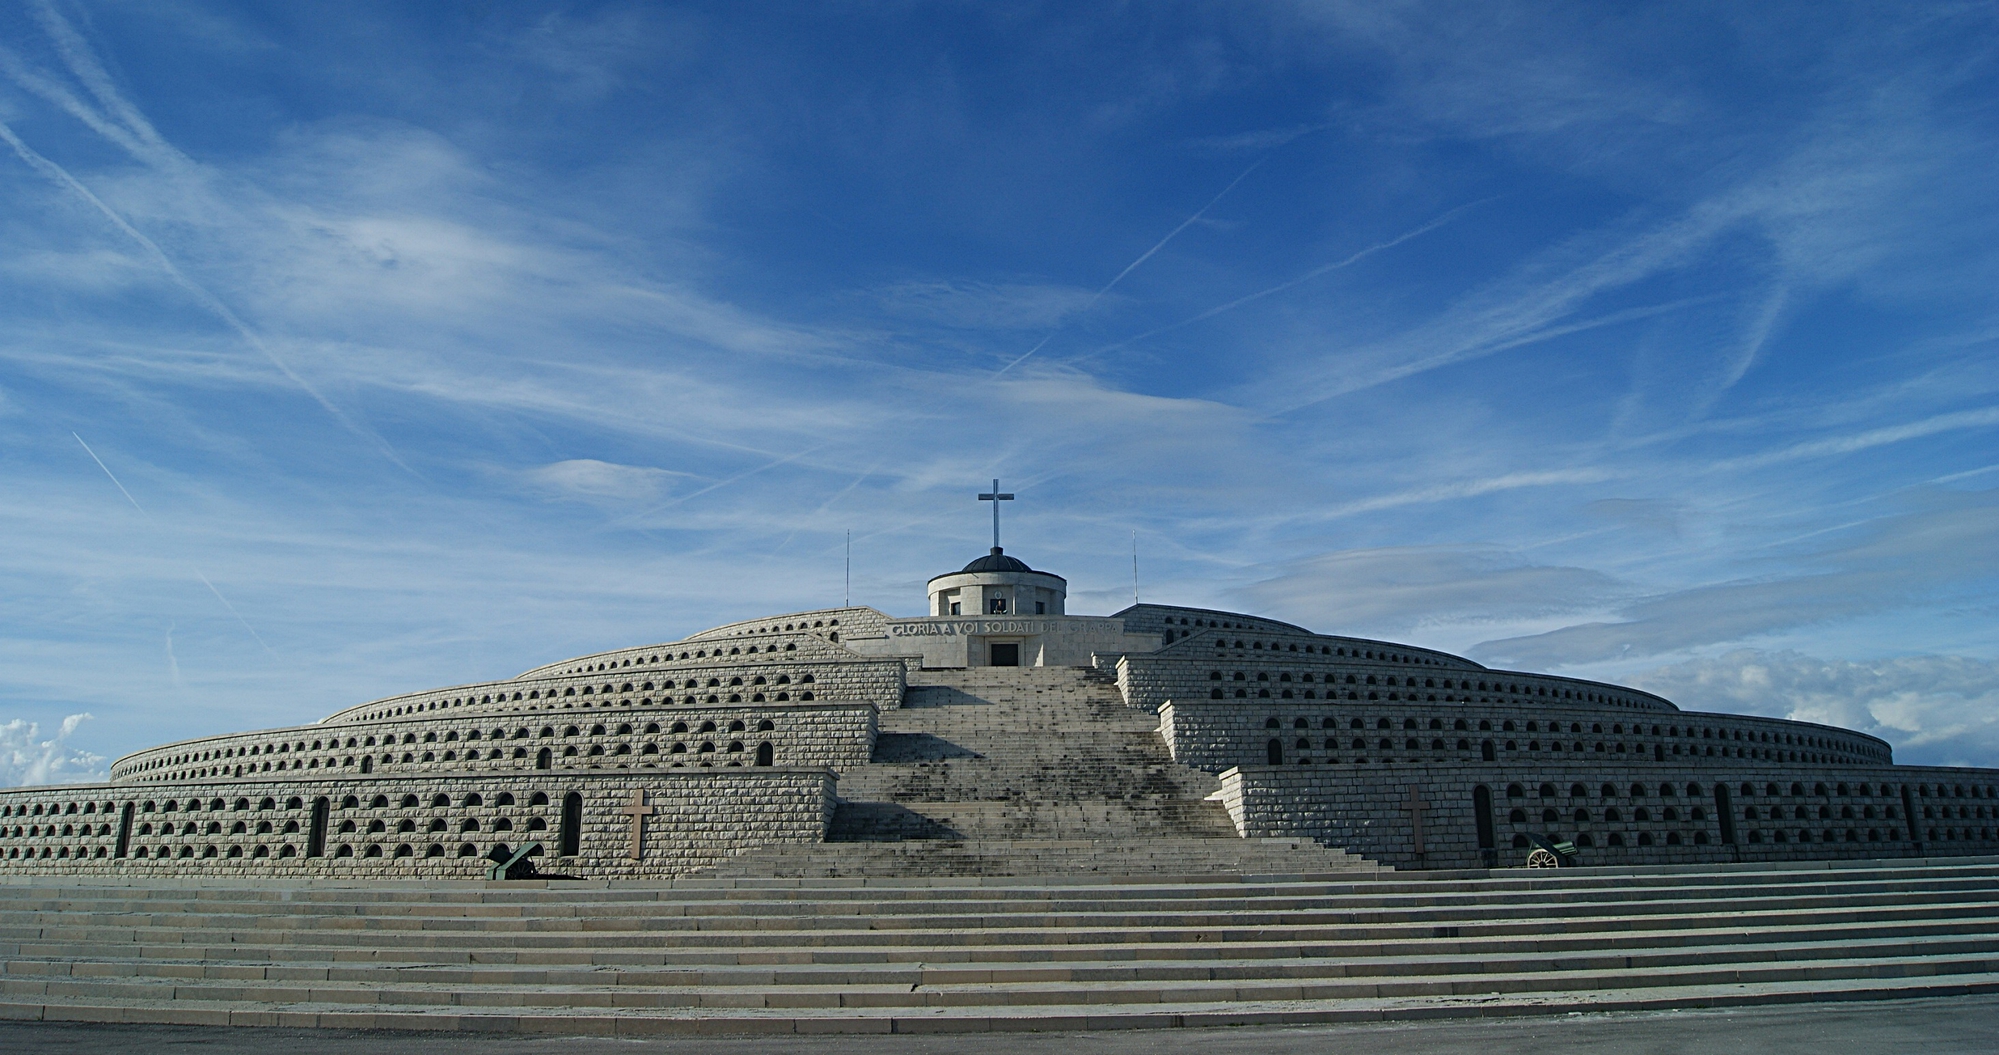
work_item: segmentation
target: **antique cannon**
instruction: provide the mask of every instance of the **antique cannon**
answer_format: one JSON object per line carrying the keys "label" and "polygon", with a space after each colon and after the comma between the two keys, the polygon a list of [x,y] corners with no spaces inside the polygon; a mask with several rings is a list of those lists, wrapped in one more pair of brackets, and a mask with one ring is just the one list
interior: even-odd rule
{"label": "antique cannon", "polygon": [[487,869],[487,880],[492,881],[540,878],[530,855],[541,848],[542,844],[538,842],[531,842],[510,853],[505,849],[504,844],[495,847],[487,856],[490,863]]}
{"label": "antique cannon", "polygon": [[1526,857],[1525,866],[1531,868],[1553,868],[1571,866],[1579,853],[1577,847],[1571,842],[1564,841],[1558,842],[1546,837],[1530,834],[1529,839],[1535,844]]}

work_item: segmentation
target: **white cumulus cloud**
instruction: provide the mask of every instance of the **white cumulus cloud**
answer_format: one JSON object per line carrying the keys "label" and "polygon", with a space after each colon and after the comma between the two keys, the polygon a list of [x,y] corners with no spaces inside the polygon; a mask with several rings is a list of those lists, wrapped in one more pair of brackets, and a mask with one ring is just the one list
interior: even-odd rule
{"label": "white cumulus cloud", "polygon": [[1898,763],[1992,766],[1999,763],[1999,662],[1956,656],[1921,655],[1859,663],[1815,658],[1798,652],[1739,649],[1711,658],[1701,658],[1663,667],[1631,679],[1634,684],[1666,696],[1687,709],[1757,714],[1821,723],[1856,730],[1885,739],[1895,747]]}
{"label": "white cumulus cloud", "polygon": [[52,738],[42,739],[39,724],[17,718],[0,725],[0,786],[13,786],[84,782],[104,779],[103,757],[75,747],[69,742],[79,726],[93,717],[88,712],[68,715]]}

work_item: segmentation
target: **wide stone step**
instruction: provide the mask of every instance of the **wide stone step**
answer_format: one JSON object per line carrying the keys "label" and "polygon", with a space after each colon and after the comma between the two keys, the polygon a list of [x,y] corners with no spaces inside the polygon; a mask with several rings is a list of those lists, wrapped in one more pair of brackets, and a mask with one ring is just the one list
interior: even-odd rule
{"label": "wide stone step", "polygon": [[164,916],[151,912],[57,910],[0,914],[0,940],[19,942],[175,935],[187,940],[214,940],[246,933],[285,934],[366,930],[388,941],[398,934],[517,934],[587,929],[595,933],[757,930],[773,933],[849,928],[862,922],[871,930],[1060,927],[1108,931],[1119,927],[1292,926],[1435,929],[1447,925],[1459,935],[1509,933],[1551,918],[1572,929],[1598,919],[1626,927],[1658,926],[1650,921],[1778,914],[1799,920],[1860,911],[1876,917],[1983,919],[1999,912],[1999,900],[1989,888],[1963,891],[1774,893],[1752,898],[1613,898],[1559,905],[1492,901],[1445,905],[1377,902],[1359,905],[1316,899],[1231,899],[1220,904],[1088,902],[885,902],[871,907],[850,902],[744,902],[643,905],[569,906],[571,910],[525,913],[508,906],[447,906],[437,912],[363,912],[352,906],[320,912],[276,914],[219,907]]}
{"label": "wide stone step", "polygon": [[[467,882],[350,884],[332,881],[144,880],[85,886],[0,883],[0,908],[33,906],[60,910],[100,904],[121,911],[200,911],[205,905],[242,905],[246,910],[292,912],[319,905],[318,911],[434,911],[451,906],[479,909],[510,907],[562,912],[595,911],[595,906],[757,902],[855,902],[886,907],[897,902],[1032,901],[1046,902],[1212,899],[1337,898],[1348,904],[1498,904],[1494,899],[1526,899],[1550,903],[1586,899],[1651,897],[1653,891],[1767,892],[1784,894],[1999,888],[1999,859],[1974,859],[1929,865],[1888,862],[1829,868],[1822,865],[1661,866],[1645,869],[1502,870],[1489,873],[1337,873],[1315,876],[1190,875],[1150,877],[1029,877],[810,881],[696,878],[654,883]],[[991,843],[995,851],[1012,852],[1041,844]]]}
{"label": "wide stone step", "polygon": [[1166,1003],[1129,1008],[1015,1005],[1007,1008],[843,1009],[804,1012],[750,1008],[604,1013],[589,1009],[550,1010],[382,1007],[359,1011],[350,1005],[184,1000],[123,1000],[110,1002],[56,998],[0,1002],[0,1018],[58,1021],[109,1021],[319,1028],[427,1030],[640,1037],[707,1034],[942,1033],[1322,1024],[1530,1014],[1538,1015],[1827,1001],[1900,999],[1999,992],[1999,974],[1894,978],[1660,986],[1500,996],[1388,996],[1342,1000],[1303,1000],[1251,1006],[1232,1002]]}
{"label": "wide stone step", "polygon": [[1999,947],[1999,936],[1990,928],[1848,926],[1712,930],[1667,937],[1618,936],[1607,940],[1403,941],[1286,950],[1288,956],[1257,946],[1235,946],[1229,955],[1204,955],[1209,949],[1151,949],[1151,955],[1117,959],[1075,957],[1072,950],[983,950],[977,958],[930,957],[909,949],[898,955],[756,963],[671,958],[664,962],[569,961],[441,964],[414,960],[356,965],[331,958],[281,960],[241,950],[230,961],[102,956],[15,958],[0,961],[5,978],[112,977],[290,982],[336,981],[377,984],[603,985],[932,984],[1002,980],[1023,982],[1345,978],[1542,969],[1599,969],[1786,960],[1989,953]]}
{"label": "wide stone step", "polygon": [[1720,984],[1749,985],[1999,974],[1999,957],[1979,952],[1649,966],[1581,965],[1551,969],[1502,964],[1496,971],[1469,964],[1458,972],[1290,980],[1189,980],[914,983],[900,978],[825,986],[805,984],[691,985],[606,984],[571,986],[406,983],[374,986],[328,981],[315,984],[263,983],[173,979],[0,979],[0,1000],[17,1003],[43,999],[91,1001],[140,1001],[173,1000],[497,1008],[737,1009],[884,1008],[1008,1008],[1020,1006],[1112,1005],[1137,1006],[1193,1002],[1258,1003],[1386,997],[1548,994],[1595,988],[1627,989]]}
{"label": "wide stone step", "polygon": [[864,918],[877,927],[975,919],[994,926],[1003,921],[1194,921],[1211,918],[1235,921],[1334,919],[1372,923],[1466,919],[1477,925],[1601,913],[1633,917],[1655,913],[1744,913],[1748,911],[1837,911],[1858,905],[1872,909],[1999,909],[1999,891],[1980,880],[1946,885],[1857,885],[1857,889],[1812,887],[1699,895],[1672,891],[1602,891],[1555,905],[1510,894],[1487,897],[1332,897],[1328,895],[1231,897],[1211,901],[1088,899],[891,899],[872,904],[844,899],[825,901],[809,895],[785,899],[554,905],[527,912],[518,905],[392,905],[378,909],[360,902],[298,907],[228,903],[177,913],[155,909],[12,909],[0,912],[0,926],[14,934],[86,927],[155,927],[191,933],[203,927],[365,927],[369,929],[513,929],[594,923],[597,927],[687,925],[691,927],[780,927],[784,921],[830,923]]}
{"label": "wide stone step", "polygon": [[[249,880],[205,877],[53,880],[47,877],[0,878],[0,907],[38,897],[66,904],[105,900],[178,910],[200,903],[237,902],[287,905],[582,905],[591,903],[720,900],[792,900],[803,890],[818,900],[979,899],[1242,897],[1305,893],[1357,897],[1475,897],[1522,892],[1549,899],[1629,891],[1709,888],[1744,889],[1780,884],[1787,888],[1859,889],[1858,884],[1884,884],[1923,890],[1933,883],[1964,881],[1999,883],[1999,857],[1861,862],[1778,862],[1735,865],[1670,865],[1533,870],[1397,872],[1270,875],[1204,873],[1131,877],[1071,876],[899,878],[852,880],[727,879],[696,877],[659,881],[522,882],[436,881]],[[1010,851],[1041,843],[992,843]]]}
{"label": "wide stone step", "polygon": [[[1408,874],[1374,871],[1263,875],[1210,871],[1204,866],[1173,874],[789,880],[715,877],[652,883],[418,883],[26,882],[0,884],[0,1015],[140,1021],[300,1022],[547,1032],[1118,1027],[1500,1013],[1999,991],[1999,877],[1990,860]],[[998,839],[976,846],[983,855],[1040,855],[1041,861],[1144,855],[1143,845]],[[1233,839],[1230,854],[1265,850],[1291,861],[1314,852]],[[874,860],[894,861],[899,844],[853,844]],[[1159,856],[1187,862],[1194,850],[1165,840]]]}
{"label": "wide stone step", "polygon": [[1269,946],[1450,938],[1461,942],[1495,938],[1659,932],[1689,935],[1719,920],[1736,929],[1953,921],[1999,933],[1999,908],[1984,901],[1965,903],[1910,903],[1899,907],[1838,905],[1818,911],[1770,906],[1757,910],[1712,910],[1694,906],[1680,912],[1553,915],[1483,922],[1448,916],[1423,919],[1341,920],[1324,924],[1240,921],[1225,917],[1204,925],[1181,922],[1092,924],[1091,917],[1060,918],[951,916],[917,919],[659,919],[637,926],[596,921],[532,920],[511,928],[459,920],[382,922],[352,920],[288,927],[252,924],[238,927],[37,927],[19,935],[0,935],[0,952],[21,956],[88,955],[90,950],[132,945],[161,949],[213,948],[227,959],[234,949],[256,947],[273,956],[286,945],[332,949],[344,946],[378,953],[394,950],[560,949],[575,946],[599,950],[656,948],[666,938],[677,948],[775,948],[907,945],[952,946],[1239,944]]}
{"label": "wide stone step", "polygon": [[538,907],[477,904],[371,906],[364,903],[327,903],[308,907],[231,902],[173,908],[144,902],[97,908],[58,903],[0,911],[0,925],[11,929],[85,925],[158,926],[181,931],[206,926],[471,926],[506,929],[537,922],[560,923],[585,919],[606,927],[683,920],[690,922],[870,919],[878,925],[921,919],[1169,919],[1187,921],[1204,915],[1241,921],[1271,916],[1375,921],[1461,919],[1492,923],[1544,916],[1574,917],[1589,912],[1631,915],[1788,909],[1801,912],[1862,906],[1868,909],[1999,906],[1999,889],[1992,881],[1966,879],[1917,889],[1870,883],[1835,886],[1773,886],[1690,892],[1647,890],[1594,890],[1556,901],[1521,892],[1494,892],[1481,896],[1260,894],[1203,899],[1187,897],[1126,899],[1085,896],[1001,899],[944,897],[866,902],[799,891],[789,899],[698,899],[676,902],[557,903]]}
{"label": "wide stone step", "polygon": [[1951,903],[1968,909],[1999,904],[1999,891],[1990,880],[1962,880],[1915,891],[1873,883],[1834,887],[1760,887],[1698,897],[1641,890],[1600,890],[1555,901],[1515,892],[1439,897],[1412,895],[1349,896],[1303,893],[1215,897],[1210,899],[1058,897],[1024,899],[906,898],[867,902],[800,891],[786,900],[756,899],[563,903],[529,907],[516,904],[413,904],[319,903],[306,913],[293,906],[227,902],[179,906],[149,902],[103,904],[50,902],[0,911],[0,926],[15,932],[52,927],[112,926],[123,928],[157,922],[176,930],[226,926],[477,926],[507,930],[534,921],[560,922],[587,919],[612,928],[621,920],[730,918],[765,920],[863,917],[875,920],[969,916],[985,920],[1029,918],[1168,918],[1185,921],[1201,913],[1241,920],[1267,915],[1332,914],[1354,920],[1469,918],[1477,922],[1558,914],[1572,918],[1586,911],[1639,915],[1651,911],[1671,912],[1747,910],[1770,905],[1795,909],[1860,904],[1878,910],[1901,904],[1927,908]]}
{"label": "wide stone step", "polygon": [[[987,801],[900,795],[895,802],[844,797],[835,818],[835,828],[843,823],[841,813],[850,813],[849,825],[896,816],[898,810],[966,825],[1025,825],[1028,836],[1045,829],[1058,830],[1071,839],[1138,841],[1146,835],[1143,826],[1171,829],[1191,824],[1199,830],[1182,835],[1169,831],[1167,838],[1205,838],[1240,843],[1224,809],[1215,804],[1196,801],[1150,800],[1084,800],[1055,804],[1010,798],[1002,795]],[[1299,845],[1311,845],[1308,840],[1298,839]],[[1008,838],[997,834],[988,838]]]}

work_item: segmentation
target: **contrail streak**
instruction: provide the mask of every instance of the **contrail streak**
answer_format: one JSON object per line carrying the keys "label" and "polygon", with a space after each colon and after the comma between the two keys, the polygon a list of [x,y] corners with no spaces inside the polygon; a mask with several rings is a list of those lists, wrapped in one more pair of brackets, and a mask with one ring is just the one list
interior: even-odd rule
{"label": "contrail streak", "polygon": [[268,645],[246,621],[229,601],[200,570],[195,568],[196,575],[216,598],[252,636],[267,653],[274,654]]}
{"label": "contrail streak", "polygon": [[1205,205],[1130,264],[1094,295],[1084,308],[1093,304],[1125,277],[1154,255],[1183,230],[1197,221],[1267,159],[1267,155],[1250,165]]}
{"label": "contrail streak", "polygon": [[[854,490],[863,482],[875,473],[886,456],[876,458],[875,462],[847,485],[830,497],[808,516],[808,520],[822,514],[840,499]],[[794,526],[777,548],[772,551],[773,555],[783,550],[797,534],[801,528]]]}
{"label": "contrail streak", "polygon": [[0,136],[24,162],[85,200],[117,228],[139,245],[154,263],[204,307],[219,318],[350,432],[368,442],[393,463],[411,475],[422,479],[381,437],[355,422],[288,365],[225,304],[183,273],[156,243],[134,227],[61,166],[35,151],[19,138],[5,122],[0,122]]}
{"label": "contrail streak", "polygon": [[706,494],[744,479],[796,460],[823,448],[826,444],[818,444],[717,482],[709,486],[674,499],[667,504],[678,504]]}
{"label": "contrail streak", "polygon": [[[1076,314],[1087,311],[1123,279],[1152,257],[1180,233],[1203,217],[1209,210],[1268,159],[1268,154],[1253,163],[1203,206],[1128,265],[1088,299]],[[1026,353],[1009,362],[992,375],[996,379],[1041,350],[1061,330],[1059,325]]]}
{"label": "contrail streak", "polygon": [[105,464],[79,435],[73,431],[72,434],[79,442],[94,461],[132,505],[150,523],[154,523],[149,515]]}
{"label": "contrail streak", "polygon": [[1389,240],[1366,247],[1341,260],[1322,265],[1292,279],[1266,289],[1245,295],[1178,322],[1144,332],[1103,350],[1112,350],[1202,321],[1254,301],[1279,293],[1330,272],[1348,267],[1382,251],[1392,248],[1443,226],[1467,210],[1494,200],[1496,196],[1464,204],[1448,211],[1424,224]]}
{"label": "contrail streak", "polygon": [[19,85],[72,116],[136,158],[149,164],[156,163],[144,144],[125,128],[113,122],[85,103],[67,88],[31,68],[9,49],[0,45],[0,68]]}
{"label": "contrail streak", "polygon": [[1648,318],[1719,299],[1722,294],[1711,294],[1618,311],[1572,323],[1528,331],[1503,340],[1481,342],[1466,348],[1443,353],[1415,362],[1387,368],[1341,383],[1330,390],[1272,410],[1263,419],[1271,420],[1340,396],[1382,385],[1433,369],[1573,334]]}
{"label": "contrail streak", "polygon": [[[73,436],[132,506],[141,514],[148,524],[157,528],[157,523],[129,491],[80,435],[72,430]],[[268,654],[275,654],[268,645],[226,597],[219,591],[198,566],[190,565],[195,575]]]}
{"label": "contrail streak", "polygon": [[165,650],[172,682],[177,687],[184,687],[176,655],[173,646],[173,635],[176,625],[170,622],[165,635]]}
{"label": "contrail streak", "polygon": [[118,92],[110,76],[87,42],[48,0],[42,0],[36,5],[36,17],[53,42],[65,65],[107,112],[155,154],[146,158],[141,151],[133,150],[146,160],[156,163],[163,159],[177,162],[184,160],[158,133],[144,117],[142,113]]}
{"label": "contrail streak", "polygon": [[761,473],[799,459],[825,447],[827,444],[818,444],[742,472],[685,495],[675,496],[651,507],[617,519],[613,523],[619,525],[638,525],[646,517]]}

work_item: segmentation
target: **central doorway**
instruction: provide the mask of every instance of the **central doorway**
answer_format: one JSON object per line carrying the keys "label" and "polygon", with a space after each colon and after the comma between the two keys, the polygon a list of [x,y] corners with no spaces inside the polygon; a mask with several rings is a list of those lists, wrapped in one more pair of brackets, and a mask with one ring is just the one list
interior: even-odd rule
{"label": "central doorway", "polygon": [[1002,643],[996,642],[990,644],[989,665],[996,667],[1016,667],[1020,665],[1019,644],[1015,642]]}

